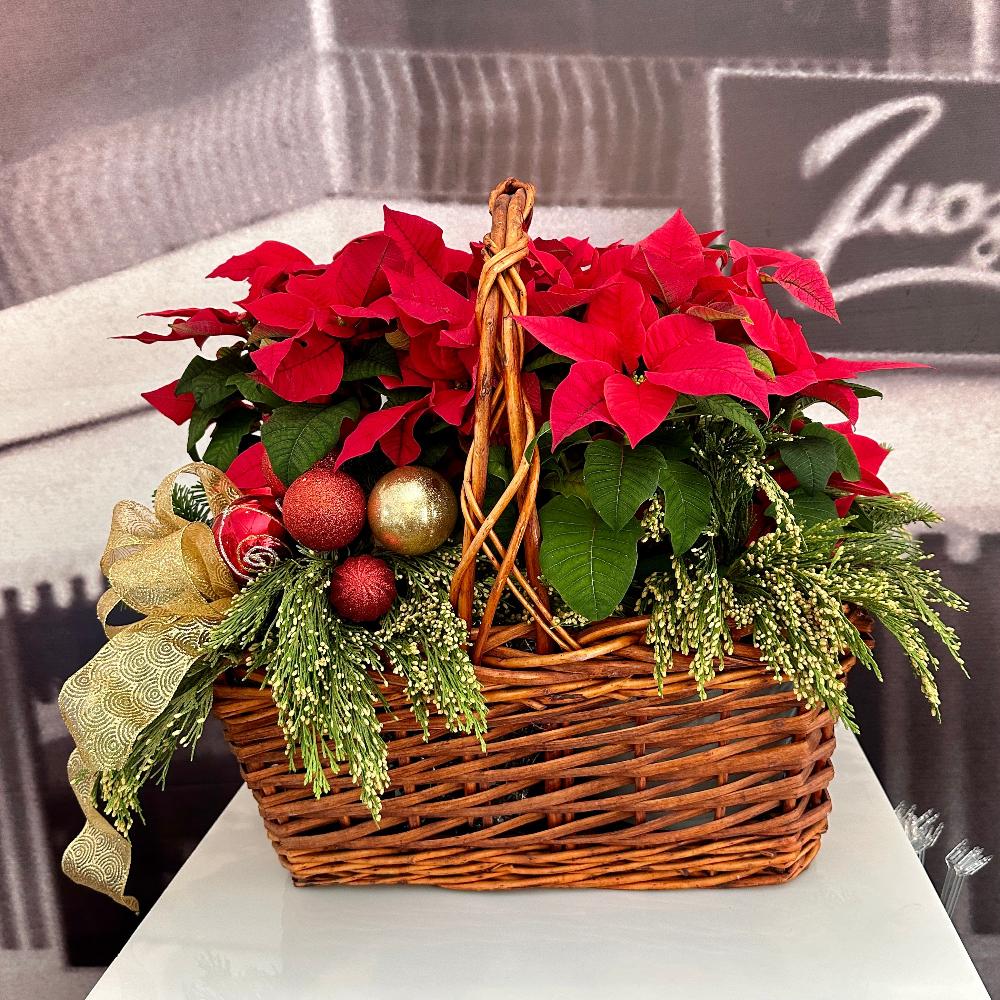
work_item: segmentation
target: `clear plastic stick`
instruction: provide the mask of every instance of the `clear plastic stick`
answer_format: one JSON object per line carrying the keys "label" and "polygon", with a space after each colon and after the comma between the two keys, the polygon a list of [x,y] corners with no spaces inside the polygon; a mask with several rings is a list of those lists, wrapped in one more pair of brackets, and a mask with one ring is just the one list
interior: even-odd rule
{"label": "clear plastic stick", "polygon": [[967,879],[981,870],[992,860],[992,856],[986,854],[982,848],[977,846],[970,848],[968,840],[963,839],[946,856],[947,873],[941,892],[942,902],[949,916],[953,917],[959,899]]}
{"label": "clear plastic stick", "polygon": [[899,802],[894,811],[902,826],[921,863],[925,865],[926,851],[936,843],[943,831],[944,825],[940,820],[940,814],[933,810],[928,810],[918,816],[916,805]]}

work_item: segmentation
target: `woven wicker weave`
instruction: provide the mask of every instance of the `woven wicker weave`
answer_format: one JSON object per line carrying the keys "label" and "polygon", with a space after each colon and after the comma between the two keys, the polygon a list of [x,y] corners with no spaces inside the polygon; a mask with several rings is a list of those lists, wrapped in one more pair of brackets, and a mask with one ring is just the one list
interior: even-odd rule
{"label": "woven wicker weave", "polygon": [[[391,783],[379,828],[372,821],[348,775],[328,773],[332,792],[318,800],[288,766],[276,709],[267,689],[229,676],[217,683],[215,706],[279,857],[298,885],[351,882],[413,882],[479,890],[546,885],[651,888],[768,884],[792,879],[812,862],[827,824],[835,724],[826,709],[804,709],[759,661],[759,652],[743,638],[702,701],[680,657],[660,696],[652,679],[653,655],[645,640],[646,618],[612,619],[571,635],[553,621],[539,576],[539,530],[535,503],[540,472],[537,451],[522,459],[536,426],[521,386],[522,334],[515,317],[525,311],[525,290],[516,268],[528,251],[526,230],[535,198],[532,185],[508,178],[490,196],[492,223],[477,301],[481,348],[475,427],[461,497],[465,526],[463,559],[455,575],[452,598],[472,628],[474,661],[489,705],[488,751],[482,754],[476,739],[448,733],[432,718],[431,740],[424,742],[395,678],[391,678],[383,729],[389,745]],[[490,438],[501,427],[519,464],[507,491],[489,514],[482,511]],[[493,564],[497,579],[481,621],[471,622],[474,572],[484,556]],[[505,586],[530,613],[530,624],[499,627],[492,620]],[[491,529],[511,503],[519,510],[516,526],[506,546]],[[869,623],[855,615],[856,625],[867,633]]]}

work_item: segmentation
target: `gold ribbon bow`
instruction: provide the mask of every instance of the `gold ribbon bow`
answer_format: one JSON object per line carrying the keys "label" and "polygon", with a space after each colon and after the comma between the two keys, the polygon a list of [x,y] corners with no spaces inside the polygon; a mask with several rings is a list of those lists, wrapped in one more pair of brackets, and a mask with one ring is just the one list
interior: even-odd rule
{"label": "gold ribbon bow", "polygon": [[[222,619],[237,585],[220,558],[209,525],[185,520],[173,511],[173,484],[180,475],[191,472],[201,480],[213,516],[241,493],[220,470],[201,462],[188,464],[166,477],[155,492],[152,510],[128,499],[115,505],[110,534],[100,565],[110,585],[98,603],[98,615],[109,641],[90,662],[67,680],[59,696],[60,711],[76,746],[68,762],[68,778],[86,819],[84,828],[63,853],[62,871],[78,883],[104,893],[137,913],[137,900],[124,894],[131,858],[131,843],[98,810],[97,785],[101,773],[123,767],[140,733],[162,713],[196,658],[212,624]],[[120,603],[146,617],[126,626],[107,625],[108,614]]]}

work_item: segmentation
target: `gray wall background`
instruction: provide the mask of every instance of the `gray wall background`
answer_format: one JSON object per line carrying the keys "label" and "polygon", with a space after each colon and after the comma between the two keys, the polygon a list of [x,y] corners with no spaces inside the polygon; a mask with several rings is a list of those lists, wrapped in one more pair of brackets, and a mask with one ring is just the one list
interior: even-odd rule
{"label": "gray wall background", "polygon": [[[190,0],[13,0],[0,26],[0,341],[5,349],[0,451],[0,581],[4,586],[0,633],[0,981],[4,997],[81,997],[135,926],[129,914],[55,876],[59,853],[80,822],[63,774],[69,746],[54,704],[59,686],[102,642],[92,609],[100,588],[96,567],[111,506],[126,493],[141,498],[184,456],[181,433],[141,405],[136,392],[175,377],[186,351],[108,341],[116,333],[139,332],[138,312],[174,305],[224,304],[226,288],[200,279],[214,264],[268,236],[293,242],[321,258],[354,234],[378,227],[381,199],[436,217],[454,246],[483,233],[485,194],[497,179],[514,172],[539,184],[538,232],[638,238],[679,204],[700,227],[725,226],[744,242],[796,247],[824,261],[841,305],[843,328],[815,322],[812,335],[821,350],[914,357],[935,363],[933,373],[886,375],[887,400],[869,404],[861,429],[896,445],[887,479],[934,502],[949,520],[929,541],[949,582],[972,598],[974,611],[963,624],[973,681],[944,675],[945,724],[932,723],[902,663],[884,646],[885,686],[854,677],[865,746],[890,796],[941,809],[948,828],[928,867],[939,878],[945,849],[964,835],[995,850],[1000,816],[996,755],[998,675],[992,648],[1000,561],[998,430],[1000,423],[1000,160],[1000,4],[990,0],[735,0],[715,6],[651,0],[486,3]],[[236,769],[213,730],[194,764],[176,766],[168,791],[146,796],[148,826],[136,835],[136,890],[148,908],[237,786]],[[986,982],[1000,990],[1000,879],[995,865],[973,880],[957,921]]]}

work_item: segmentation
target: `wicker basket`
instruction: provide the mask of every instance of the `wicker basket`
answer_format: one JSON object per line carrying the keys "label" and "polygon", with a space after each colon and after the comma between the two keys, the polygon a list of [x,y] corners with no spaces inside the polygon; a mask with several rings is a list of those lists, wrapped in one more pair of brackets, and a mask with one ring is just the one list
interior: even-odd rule
{"label": "wicker basket", "polygon": [[[834,721],[825,709],[807,709],[760,664],[759,652],[743,637],[702,700],[680,661],[659,696],[652,678],[653,654],[645,642],[646,618],[611,619],[571,635],[553,621],[539,577],[536,499],[539,471],[537,451],[523,458],[536,426],[521,386],[522,335],[515,317],[525,311],[525,290],[516,268],[525,255],[534,189],[509,178],[490,195],[491,226],[476,307],[482,341],[475,427],[461,497],[465,521],[464,556],[454,578],[452,599],[471,627],[474,660],[489,706],[488,750],[484,755],[474,738],[447,733],[432,719],[431,739],[425,743],[395,678],[391,678],[383,729],[389,746],[391,784],[378,828],[371,820],[348,774],[329,774],[331,793],[317,800],[289,768],[275,706],[266,688],[228,676],[216,685],[215,709],[258,806],[271,841],[296,884],[411,882],[472,889],[560,886],[656,888],[767,884],[787,881],[803,871],[817,853],[830,809]],[[505,494],[489,514],[482,512],[490,434],[500,426],[520,464]],[[495,566],[497,580],[481,622],[470,622],[475,567],[484,555]],[[492,620],[504,586],[531,612],[529,624],[500,628]],[[491,529],[511,503],[519,515],[506,546]]]}

